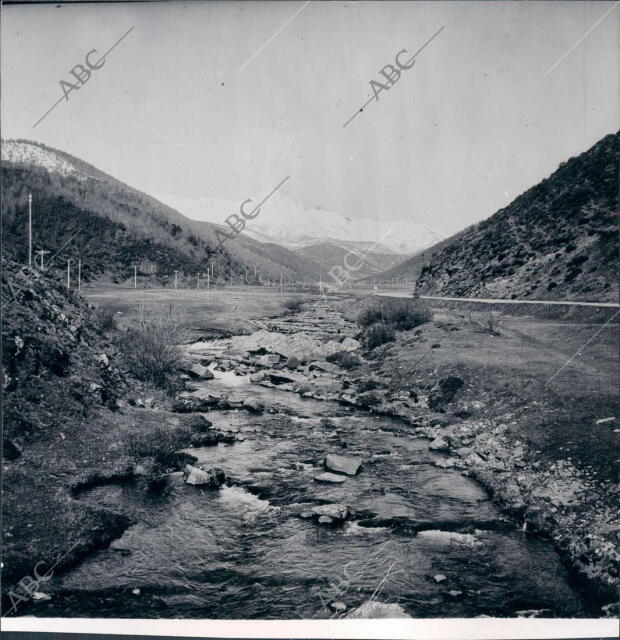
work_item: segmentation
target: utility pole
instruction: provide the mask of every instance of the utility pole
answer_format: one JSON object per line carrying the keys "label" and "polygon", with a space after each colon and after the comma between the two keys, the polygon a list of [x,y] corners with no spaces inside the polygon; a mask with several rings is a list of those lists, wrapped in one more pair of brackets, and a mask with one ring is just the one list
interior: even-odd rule
{"label": "utility pole", "polygon": [[208,271],[207,273],[207,292],[209,292],[210,288],[210,275]]}
{"label": "utility pole", "polygon": [[198,273],[197,276],[197,289],[200,289],[200,273]]}
{"label": "utility pole", "polygon": [[67,259],[67,288],[70,288],[70,267],[71,259]]}
{"label": "utility pole", "polygon": [[82,259],[78,260],[78,292],[82,291],[81,290],[81,260]]}
{"label": "utility pole", "polygon": [[134,264],[134,289],[138,288],[137,287],[137,266],[138,265]]}
{"label": "utility pole", "polygon": [[28,196],[29,210],[28,235],[28,265],[32,267],[32,205],[32,195],[30,192]]}
{"label": "utility pole", "polygon": [[214,261],[210,261],[211,267],[211,277],[214,278]]}
{"label": "utility pole", "polygon": [[178,279],[178,272],[176,269],[174,272],[175,277],[174,282],[175,289],[177,289]]}
{"label": "utility pole", "polygon": [[39,250],[35,252],[37,253],[36,254],[40,256],[40,267],[42,271],[44,267],[43,258],[45,254],[50,253],[50,251],[44,250]]}
{"label": "utility pole", "polygon": [[280,272],[280,292],[282,295],[283,291],[283,287],[282,274],[282,269]]}

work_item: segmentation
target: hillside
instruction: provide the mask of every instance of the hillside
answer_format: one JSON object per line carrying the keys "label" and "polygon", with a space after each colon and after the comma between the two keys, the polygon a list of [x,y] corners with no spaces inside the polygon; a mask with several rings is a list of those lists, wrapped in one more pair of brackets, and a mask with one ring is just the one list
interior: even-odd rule
{"label": "hillside", "polygon": [[454,242],[461,236],[462,231],[428,248],[405,260],[397,262],[394,266],[390,266],[380,273],[374,275],[363,277],[362,281],[370,282],[374,279],[377,283],[389,283],[393,279],[397,282],[401,283],[405,281],[410,282],[414,282],[419,276],[424,265],[428,263],[433,255],[435,255]]}
{"label": "hillside", "polygon": [[57,150],[33,142],[7,140],[2,143],[2,188],[3,250],[8,257],[24,263],[27,256],[27,232],[28,192],[33,194],[33,251],[43,249],[50,252],[44,259],[49,259],[69,241],[51,268],[64,269],[67,259],[82,261],[82,278],[86,281],[104,277],[120,283],[133,276],[134,264],[138,266],[138,275],[145,280],[168,283],[176,270],[190,278],[207,270],[212,262],[216,279],[229,279],[231,274],[238,277],[255,271],[277,278],[282,270],[286,277],[300,277],[306,266],[298,272],[293,269],[299,259],[285,250],[276,252],[281,262],[270,254],[269,249],[254,241],[229,241],[221,248],[215,232],[219,225],[192,221],[151,197],[118,181],[79,159]]}
{"label": "hillside", "polygon": [[416,291],[423,294],[506,298],[565,299],[601,301],[617,300],[618,238],[617,216],[618,198],[618,166],[619,134],[609,134],[587,151],[565,162],[549,177],[527,191],[488,219],[467,229],[433,256],[430,263],[422,268]]}

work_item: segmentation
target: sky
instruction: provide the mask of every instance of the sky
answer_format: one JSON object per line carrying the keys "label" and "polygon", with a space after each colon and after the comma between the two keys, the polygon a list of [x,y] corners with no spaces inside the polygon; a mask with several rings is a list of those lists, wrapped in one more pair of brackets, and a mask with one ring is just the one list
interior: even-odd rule
{"label": "sky", "polygon": [[[269,191],[289,175],[282,193],[309,207],[322,207],[355,218],[412,220],[450,234],[489,216],[556,169],[558,165],[620,127],[617,52],[619,6],[607,2],[241,2],[222,2],[4,6],[2,10],[2,137],[35,140],[76,155],[126,183],[145,192],[241,200]],[[64,97],[60,81],[76,82],[70,72],[93,48],[101,55],[132,29],[84,84]],[[416,56],[415,64],[390,86],[379,72],[404,48],[411,56],[441,29],[440,33]],[[371,79],[388,87],[373,95]],[[36,127],[32,127],[60,97],[61,101]],[[371,98],[365,110],[343,126]]]}

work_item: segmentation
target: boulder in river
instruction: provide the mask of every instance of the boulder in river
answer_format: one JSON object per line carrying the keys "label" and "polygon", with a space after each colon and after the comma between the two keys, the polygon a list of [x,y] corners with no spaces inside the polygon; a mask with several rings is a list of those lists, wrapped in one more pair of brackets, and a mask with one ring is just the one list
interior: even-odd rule
{"label": "boulder in river", "polygon": [[272,366],[278,364],[280,361],[280,355],[276,354],[266,354],[258,358],[258,364],[265,366]]}
{"label": "boulder in river", "polygon": [[439,437],[433,440],[429,445],[429,449],[433,451],[447,452],[450,450],[450,446],[447,440],[443,438]]}
{"label": "boulder in river", "polygon": [[221,469],[214,469],[207,471],[200,467],[188,464],[186,465],[184,475],[185,483],[198,486],[206,486],[212,488],[219,488],[226,482],[226,474]]}
{"label": "boulder in river", "polygon": [[204,380],[213,379],[214,375],[209,369],[201,364],[195,362],[193,363],[181,365],[180,370],[187,374],[190,378],[197,379],[202,379]]}
{"label": "boulder in river", "polygon": [[325,459],[324,466],[330,471],[337,473],[353,476],[357,475],[362,465],[362,460],[358,458],[346,456],[342,456],[337,454],[328,454]]}
{"label": "boulder in river", "polygon": [[368,601],[350,613],[346,618],[362,618],[366,619],[387,618],[411,618],[411,616],[407,614],[401,606],[395,603],[383,603],[375,601]]}
{"label": "boulder in river", "polygon": [[314,507],[312,509],[313,514],[318,518],[325,516],[337,523],[343,523],[348,520],[351,514],[350,509],[345,505],[333,503]]}
{"label": "boulder in river", "polygon": [[346,478],[342,475],[332,473],[328,472],[324,472],[314,478],[314,480],[321,483],[334,484],[341,484],[346,482]]}
{"label": "boulder in river", "polygon": [[287,359],[285,366],[290,369],[294,369],[300,366],[301,362],[299,358],[293,355]]}
{"label": "boulder in river", "polygon": [[264,409],[264,403],[258,398],[249,397],[244,399],[243,403],[243,407],[251,411],[256,412],[262,412]]}

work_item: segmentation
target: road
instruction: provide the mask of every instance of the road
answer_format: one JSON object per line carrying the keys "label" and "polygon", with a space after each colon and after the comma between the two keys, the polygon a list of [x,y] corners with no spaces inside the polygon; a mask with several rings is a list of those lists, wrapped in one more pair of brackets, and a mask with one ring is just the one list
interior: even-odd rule
{"label": "road", "polygon": [[[549,300],[505,299],[475,298],[448,297],[430,296],[420,296],[420,298],[431,300],[455,301],[496,304],[522,304],[545,305],[556,305],[596,307],[619,308],[620,304],[615,302],[593,302]],[[387,297],[410,298],[412,293],[402,291],[400,292],[377,292],[375,295]]]}

